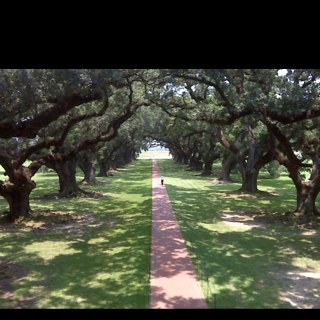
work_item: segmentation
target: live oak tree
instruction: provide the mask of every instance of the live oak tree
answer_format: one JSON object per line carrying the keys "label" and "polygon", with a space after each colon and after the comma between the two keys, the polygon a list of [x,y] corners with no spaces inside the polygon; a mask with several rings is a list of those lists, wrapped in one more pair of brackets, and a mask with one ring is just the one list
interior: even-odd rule
{"label": "live oak tree", "polygon": [[[73,196],[84,191],[79,188],[76,179],[76,170],[78,162],[86,156],[86,152],[90,153],[96,148],[96,144],[88,145],[80,150],[78,149],[80,143],[89,136],[92,137],[91,131],[95,132],[95,136],[100,132],[96,129],[99,125],[99,120],[108,112],[110,107],[109,102],[110,98],[106,96],[102,105],[102,107],[95,103],[90,103],[91,117],[87,117],[89,115],[86,111],[89,106],[83,105],[65,116],[60,117],[60,119],[55,121],[54,125],[41,130],[38,134],[43,140],[50,140],[54,141],[55,137],[59,136],[59,133],[67,123],[69,124],[73,124],[72,130],[65,136],[62,142],[50,148],[50,153],[46,150],[42,150],[40,155],[32,154],[32,159],[41,159],[44,165],[54,170],[57,174],[59,178],[59,192],[61,196]],[[96,121],[93,120],[94,117]]]}
{"label": "live oak tree", "polygon": [[[202,70],[177,70],[171,71],[173,77],[181,81],[175,83],[176,88],[167,95],[170,102],[166,101],[166,106],[171,105],[178,112],[172,112],[172,116],[181,116],[180,109],[196,111],[198,120],[206,121],[218,125],[232,125],[236,120],[250,116],[261,121],[268,127],[268,131],[271,138],[270,143],[272,154],[281,163],[286,166],[297,189],[297,212],[318,214],[314,204],[318,193],[317,172],[317,153],[303,152],[313,162],[313,173],[309,179],[304,179],[300,172],[306,164],[301,164],[301,160],[296,158],[294,151],[299,152],[303,144],[297,147],[292,144],[292,140],[286,139],[284,134],[281,135],[281,128],[285,125],[291,125],[305,119],[313,119],[320,116],[319,101],[319,70],[289,70],[286,76],[282,77],[278,75],[278,70],[251,69],[247,70]],[[190,96],[197,105],[192,104],[186,99],[179,99],[179,94],[172,94],[184,85],[187,89]],[[248,156],[247,163],[254,163],[249,157],[257,152],[251,146],[257,145],[249,134],[252,130],[249,125],[246,129],[248,140],[253,142],[248,150]],[[318,143],[317,138],[308,144],[316,151]],[[301,132],[310,133],[310,127],[305,127]],[[183,118],[191,120],[189,115],[183,114]],[[249,189],[255,190],[254,184],[250,184]],[[273,139],[278,140],[278,146],[274,143]],[[265,156],[270,157],[269,151]],[[281,153],[277,151],[280,147]]]}
{"label": "live oak tree", "polygon": [[[101,93],[91,88],[85,83],[81,85],[80,79],[73,81],[74,72],[67,73],[63,71],[66,78],[64,82],[59,80],[60,72],[52,70],[2,70],[0,82],[2,94],[0,98],[2,110],[0,118],[0,134],[1,140],[0,163],[5,170],[4,175],[8,177],[5,181],[1,181],[0,188],[0,194],[8,201],[10,219],[28,215],[30,210],[29,195],[36,185],[32,177],[39,169],[43,165],[43,161],[34,161],[28,166],[23,165],[31,155],[62,141],[61,137],[52,141],[45,140],[41,141],[37,135],[40,130],[81,104],[101,98]],[[75,94],[79,88],[83,89],[81,93]],[[64,134],[68,131],[67,126]]]}
{"label": "live oak tree", "polygon": [[239,191],[246,193],[256,193],[259,191],[257,182],[259,173],[262,168],[274,158],[270,145],[268,143],[268,137],[264,128],[261,124],[253,125],[254,121],[249,121],[248,115],[244,120],[245,124],[240,124],[240,132],[231,139],[227,137],[221,127],[217,127],[217,135],[219,140],[230,152],[239,165],[242,177],[242,185]]}
{"label": "live oak tree", "polygon": [[202,170],[202,175],[208,176],[212,175],[212,168],[214,161],[215,161],[220,158],[220,155],[218,151],[217,144],[216,134],[215,133],[212,129],[210,125],[206,124],[204,128],[203,132],[199,132],[199,142],[200,140],[199,149],[199,153],[203,163]]}
{"label": "live oak tree", "polygon": [[188,165],[193,170],[202,171],[203,175],[212,175],[212,166],[214,161],[219,158],[219,154],[216,151],[216,142],[217,144],[216,136],[210,125],[203,123],[179,121],[174,121],[175,126],[174,127],[176,132],[173,136],[173,128],[167,132],[169,133],[171,142],[169,146],[172,154],[177,161]]}
{"label": "live oak tree", "polygon": [[[176,104],[175,99],[183,98],[185,88],[181,84],[173,83],[176,81],[170,77],[170,73],[162,72],[163,77],[163,81],[159,81],[153,88],[153,93],[149,98],[152,103],[157,107],[164,111],[160,119],[156,122],[158,126],[158,132],[151,136],[158,137],[157,140],[165,142],[175,160],[188,165],[191,169],[203,171],[203,174],[211,174],[212,163],[216,156],[213,152],[215,143],[211,132],[208,128],[208,124],[197,122],[196,119],[191,119],[190,115],[191,107],[181,107],[178,102]],[[160,122],[167,118],[165,126]]]}
{"label": "live oak tree", "polygon": [[[316,207],[316,200],[320,190],[319,151],[320,142],[319,137],[319,117],[320,113],[319,102],[319,85],[320,75],[319,70],[289,70],[287,74],[277,79],[277,81],[274,86],[275,94],[275,101],[273,105],[264,107],[261,111],[261,121],[267,126],[270,137],[270,142],[274,155],[279,162],[286,167],[295,186],[297,194],[297,205],[294,211],[296,215],[318,215],[319,211]],[[310,168],[311,174],[305,174],[306,168]]]}
{"label": "live oak tree", "polygon": [[95,150],[88,150],[84,152],[83,151],[82,155],[78,156],[78,160],[77,164],[80,169],[81,169],[84,175],[82,182],[88,184],[93,185],[97,183],[96,174],[97,159],[96,152],[93,151]]}
{"label": "live oak tree", "polygon": [[[271,150],[275,158],[287,168],[297,191],[297,205],[295,212],[302,214],[319,214],[315,205],[315,201],[319,192],[319,171],[318,152],[319,144],[316,119],[320,116],[319,101],[319,70],[291,70],[284,76],[279,76],[272,70],[242,70],[234,71],[235,77],[229,79],[227,85],[233,81],[238,83],[235,87],[238,99],[230,102],[230,91],[223,89],[219,82],[219,77],[213,81],[208,75],[200,76],[202,82],[210,84],[218,91],[222,106],[228,106],[232,112],[226,110],[226,115],[221,116],[214,112],[211,121],[218,123],[229,124],[238,118],[245,118],[251,115],[266,125],[268,129]],[[312,163],[312,173],[309,178],[304,177],[303,170]],[[200,78],[196,76],[186,76],[190,79]],[[208,73],[216,75],[216,71]],[[309,119],[309,123],[304,121]]]}
{"label": "live oak tree", "polygon": [[218,178],[218,180],[224,183],[228,183],[232,181],[231,175],[232,169],[236,166],[237,162],[235,157],[229,152],[225,154],[222,154],[222,161],[221,166],[222,166],[220,174]]}
{"label": "live oak tree", "polygon": [[[306,128],[301,129],[303,122],[298,125],[291,125],[290,128],[283,128],[280,130],[279,126],[280,125],[269,120],[264,120],[269,130],[270,135],[272,138],[270,143],[274,154],[279,163],[286,167],[293,182],[296,188],[297,196],[297,205],[294,212],[300,215],[320,215],[315,203],[320,190],[320,157],[320,141],[318,137],[319,133],[319,121],[315,121],[309,126],[314,128],[308,132],[310,133],[305,135]],[[306,175],[308,167],[310,172]]]}
{"label": "live oak tree", "polygon": [[98,176],[101,177],[109,176],[111,174],[109,173],[111,169],[115,169],[117,168],[116,161],[116,155],[118,150],[125,144],[125,140],[120,136],[119,136],[114,139],[108,143],[104,144],[104,146],[96,153],[98,166],[99,168]]}
{"label": "live oak tree", "polygon": [[139,125],[137,128],[136,133],[138,130],[140,139],[139,150],[148,150],[148,148],[154,146],[154,141],[158,145],[171,149],[171,145],[172,141],[170,136],[169,131],[171,124],[171,118],[165,113],[156,105],[151,102],[150,106],[141,108],[134,118],[139,117]]}
{"label": "live oak tree", "polygon": [[74,70],[22,69],[14,70],[6,69],[0,71],[0,92],[1,90],[0,102],[2,111],[0,117],[0,137],[5,139],[15,137],[36,138],[39,130],[46,127],[77,106],[87,102],[99,100],[102,98],[100,88],[115,81],[120,81],[119,71],[114,72],[110,70],[103,75],[101,71],[97,70]]}
{"label": "live oak tree", "polygon": [[130,119],[123,124],[119,130],[118,138],[114,142],[116,143],[115,148],[112,149],[112,154],[108,157],[112,162],[113,169],[115,169],[126,165],[137,159],[137,155],[140,153],[140,148],[143,143],[144,137],[143,139],[144,132],[141,120],[141,116],[144,112],[144,106],[135,112],[135,113]]}
{"label": "live oak tree", "polygon": [[[93,146],[99,142],[111,140],[117,135],[117,131],[121,124],[133,115],[136,109],[145,104],[143,100],[135,96],[133,89],[137,82],[135,78],[140,71],[130,70],[4,70],[1,75],[1,86],[5,93],[0,97],[4,112],[1,116],[0,123],[0,134],[2,147],[0,154],[0,163],[9,179],[1,181],[0,193],[9,203],[9,218],[14,219],[20,216],[26,216],[30,213],[29,195],[36,185],[32,177],[43,164],[48,163],[54,158],[61,165],[65,160],[69,160],[66,170],[71,172],[69,165],[73,168],[72,162],[78,153]],[[116,104],[108,118],[108,124],[95,134],[81,141],[74,147],[70,149],[64,143],[71,136],[67,135],[83,121],[99,117],[109,108],[110,86],[116,91],[113,104]],[[87,103],[103,100],[102,106],[95,108]],[[69,194],[73,192],[72,188],[62,189],[62,194]],[[34,158],[29,166],[24,166],[25,160]],[[65,184],[76,186],[69,181]],[[56,130],[58,135],[51,135]],[[66,154],[61,153],[66,149],[68,149]],[[65,181],[60,180],[61,187]],[[78,105],[81,111],[77,109]]]}
{"label": "live oak tree", "polygon": [[113,175],[109,172],[112,168],[114,170],[130,162],[135,159],[140,150],[140,146],[144,143],[144,137],[143,124],[139,115],[144,113],[144,111],[140,109],[145,109],[145,106],[136,111],[134,115],[124,123],[118,131],[118,135],[112,140],[104,144],[96,153],[99,170],[98,176],[104,176]]}
{"label": "live oak tree", "polygon": [[[248,69],[212,70],[208,69],[176,70],[59,70],[37,69],[33,70],[1,70],[0,75],[0,102],[1,106],[0,123],[0,163],[5,170],[6,180],[0,182],[0,194],[8,200],[11,218],[29,214],[29,195],[35,185],[31,178],[44,163],[50,166],[50,162],[69,164],[71,168],[87,154],[94,153],[117,137],[121,125],[131,118],[140,107],[147,104],[154,110],[162,110],[166,116],[149,117],[152,124],[149,129],[146,122],[140,122],[146,131],[117,149],[117,158],[132,159],[144,139],[154,138],[169,147],[175,159],[197,166],[209,169],[211,152],[220,150],[215,144],[218,139],[229,150],[242,169],[243,184],[242,191],[257,192],[256,178],[261,166],[274,157],[287,168],[297,190],[297,212],[304,214],[318,214],[315,203],[319,190],[319,164],[317,120],[320,116],[319,97],[319,69],[288,70],[285,76],[280,76],[277,69]],[[76,191],[76,184],[61,181],[60,190],[65,196]],[[310,177],[303,177],[304,169],[309,166],[312,171]],[[28,166],[24,164],[27,159],[32,160]],[[89,130],[97,125],[100,130]],[[232,133],[238,127],[237,136]]]}
{"label": "live oak tree", "polygon": [[[59,176],[60,186],[60,194],[64,196],[72,196],[84,191],[80,189],[76,181],[76,166],[78,158],[84,157],[86,149],[97,152],[102,147],[103,143],[107,143],[118,136],[118,129],[130,118],[131,118],[140,107],[149,103],[141,98],[141,94],[137,91],[137,86],[131,79],[137,74],[126,76],[126,85],[115,87],[109,87],[109,95],[111,90],[111,96],[106,98],[108,106],[104,114],[93,118],[88,121],[80,123],[70,136],[70,140],[66,139],[62,147],[57,148],[52,152],[51,157],[47,157],[47,165],[56,170]],[[127,148],[124,153],[123,157],[128,157],[129,148]],[[122,164],[127,163],[128,158],[125,158]]]}
{"label": "live oak tree", "polygon": [[[200,121],[211,125],[212,132],[210,141],[217,140],[232,153],[239,165],[242,176],[241,192],[254,193],[258,192],[257,179],[260,169],[267,163],[272,160],[273,156],[266,143],[266,131],[260,130],[256,120],[249,115],[255,111],[255,104],[267,99],[270,91],[269,78],[273,76],[275,70],[266,71],[262,70],[216,70],[176,70],[172,72],[173,81],[168,84],[164,93],[157,100],[159,105],[171,116],[180,118],[191,123]],[[236,145],[236,140],[230,140],[224,132],[237,121],[241,123],[238,127],[242,133],[238,133],[244,137],[240,150]],[[197,148],[196,144],[193,149]]]}

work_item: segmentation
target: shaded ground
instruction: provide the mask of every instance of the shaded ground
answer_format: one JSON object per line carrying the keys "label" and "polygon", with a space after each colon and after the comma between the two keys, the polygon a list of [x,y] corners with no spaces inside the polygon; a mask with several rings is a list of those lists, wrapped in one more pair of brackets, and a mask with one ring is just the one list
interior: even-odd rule
{"label": "shaded ground", "polygon": [[22,301],[16,302],[15,296],[15,292],[13,283],[20,280],[27,276],[28,270],[20,265],[12,263],[11,261],[4,259],[0,259],[0,299],[5,299],[11,301],[11,308],[33,308],[35,304],[35,299],[31,297]]}
{"label": "shaded ground", "polygon": [[[27,231],[44,232],[52,230],[63,230],[67,233],[76,233],[80,236],[82,233],[81,226],[96,222],[96,218],[90,215],[78,216],[71,212],[48,211],[50,210],[37,213],[33,213],[27,218],[17,220],[15,223],[10,223],[6,222],[6,217],[2,216],[0,219],[0,231],[12,233],[12,232],[17,233]],[[21,280],[28,275],[28,270],[24,267],[14,263],[6,259],[0,259],[0,299],[8,300],[10,304],[10,308],[20,309],[23,308],[34,308],[36,303],[36,297],[30,297],[20,300],[15,297],[14,283]]]}
{"label": "shaded ground", "polygon": [[320,273],[311,271],[307,269],[295,268],[286,272],[276,272],[272,275],[280,281],[285,283],[286,287],[286,291],[282,291],[280,295],[281,299],[290,303],[293,308],[303,309],[307,309],[320,308]]}
{"label": "shaded ground", "polygon": [[53,229],[77,228],[77,226],[90,223],[96,220],[92,215],[77,215],[73,212],[69,212],[63,211],[63,212],[47,210],[46,211],[36,212],[31,213],[29,217],[25,218],[21,218],[17,220],[13,223],[8,222],[5,215],[0,218],[0,231],[9,232],[20,232],[26,230],[44,230],[42,231]]}
{"label": "shaded ground", "polygon": [[[72,194],[68,196],[66,196],[58,194],[52,194],[44,195],[40,197],[34,197],[34,199],[52,199],[71,198],[99,198],[105,196],[106,194],[102,192],[93,191],[79,190],[80,191],[76,194]],[[110,183],[108,183],[97,183],[97,184],[106,185]],[[91,184],[91,185],[95,185],[96,184]]]}
{"label": "shaded ground", "polygon": [[259,210],[255,210],[251,211],[250,210],[242,211],[237,211],[223,212],[222,218],[227,221],[232,222],[242,222],[248,225],[256,225],[261,227],[265,224],[279,225],[292,226],[297,228],[301,230],[305,230],[306,234],[320,234],[320,216],[297,216],[293,213],[289,212],[285,214],[281,213],[268,212]]}
{"label": "shaded ground", "polygon": [[[301,309],[320,308],[320,272],[316,270],[304,268],[293,267],[289,270],[283,271],[274,271],[271,276],[283,283],[286,290],[281,292],[280,296],[282,300],[288,302],[294,308]],[[311,221],[300,220],[289,214],[280,216],[275,215],[271,218],[269,213],[255,212],[248,212],[236,211],[234,212],[224,212],[220,215],[224,222],[236,227],[247,228],[245,229],[260,228],[265,228],[267,224],[278,224],[291,225],[304,230],[301,235],[308,236],[320,236],[318,216]],[[279,233],[279,230],[271,230],[272,233],[276,232]]]}

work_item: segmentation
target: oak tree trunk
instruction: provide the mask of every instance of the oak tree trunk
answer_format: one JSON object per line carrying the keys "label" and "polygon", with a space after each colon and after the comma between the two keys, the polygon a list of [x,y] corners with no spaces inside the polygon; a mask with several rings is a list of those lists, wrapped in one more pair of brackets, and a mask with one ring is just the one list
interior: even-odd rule
{"label": "oak tree trunk", "polygon": [[88,184],[92,184],[96,183],[96,170],[94,161],[92,161],[88,159],[84,159],[78,162],[80,163],[78,164],[80,168],[83,172],[84,173],[84,177],[83,182],[90,183]]}
{"label": "oak tree trunk", "polygon": [[81,191],[76,180],[76,171],[77,163],[76,159],[67,160],[60,156],[56,155],[56,156],[52,158],[46,163],[47,167],[52,168],[57,174],[59,178],[59,195],[66,197],[72,196],[77,194]]}
{"label": "oak tree trunk", "polygon": [[76,180],[76,161],[72,160],[71,161],[67,161],[59,164],[58,168],[57,173],[59,177],[60,189],[60,195],[63,196],[67,197],[75,195],[80,191],[80,189]]}
{"label": "oak tree trunk", "polygon": [[190,159],[189,167],[193,170],[198,171],[202,170],[203,164],[200,160],[196,158],[191,158],[193,159]]}
{"label": "oak tree trunk", "polygon": [[212,168],[213,162],[212,160],[208,161],[210,160],[204,162],[204,167],[202,175],[206,176],[210,176],[212,173]]}
{"label": "oak tree trunk", "polygon": [[13,170],[10,176],[9,180],[5,181],[1,186],[1,190],[0,194],[8,201],[9,209],[8,220],[13,221],[20,217],[25,217],[29,216],[31,209],[29,200],[31,191],[36,187],[36,183],[32,180],[32,174],[28,168],[23,166],[18,169]]}
{"label": "oak tree trunk", "polygon": [[98,176],[103,177],[109,176],[108,175],[108,171],[110,170],[110,166],[109,161],[108,161],[104,159],[98,162],[99,167],[99,171]]}
{"label": "oak tree trunk", "polygon": [[259,171],[254,168],[252,169],[243,169],[242,172],[242,185],[239,191],[246,193],[250,193],[255,194],[253,193],[258,193],[258,189],[257,184],[258,175]]}
{"label": "oak tree trunk", "polygon": [[302,181],[300,185],[297,189],[297,206],[294,212],[299,214],[300,215],[319,215],[319,212],[316,207],[316,199],[318,195],[319,191],[319,187],[315,186],[310,183],[310,181]]}
{"label": "oak tree trunk", "polygon": [[224,159],[222,163],[222,167],[220,175],[219,180],[225,182],[231,182],[231,176],[230,178],[231,171],[237,163],[236,158],[231,154]]}
{"label": "oak tree trunk", "polygon": [[30,212],[30,204],[29,199],[31,191],[33,188],[29,191],[27,187],[26,190],[13,190],[10,195],[8,199],[10,212],[9,213],[9,220],[13,221],[20,217],[25,217],[29,216]]}

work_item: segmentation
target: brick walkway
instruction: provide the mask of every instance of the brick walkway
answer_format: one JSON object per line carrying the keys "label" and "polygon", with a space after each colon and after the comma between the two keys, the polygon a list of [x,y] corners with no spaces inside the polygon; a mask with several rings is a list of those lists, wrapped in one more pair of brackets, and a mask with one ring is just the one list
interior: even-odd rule
{"label": "brick walkway", "polygon": [[208,308],[201,289],[191,260],[178,225],[165,187],[166,181],[165,175],[164,186],[161,185],[160,178],[161,175],[156,160],[153,160],[153,164],[152,197],[153,201],[152,216],[152,253],[151,276],[151,309],[157,309]]}

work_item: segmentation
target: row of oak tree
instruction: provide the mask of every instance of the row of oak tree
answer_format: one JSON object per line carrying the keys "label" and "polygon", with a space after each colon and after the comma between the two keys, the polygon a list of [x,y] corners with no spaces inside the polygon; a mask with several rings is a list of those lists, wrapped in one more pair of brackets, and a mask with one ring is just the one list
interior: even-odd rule
{"label": "row of oak tree", "polygon": [[[84,173],[85,182],[92,183],[96,182],[96,168],[99,176],[106,176],[109,170],[131,162],[151,141],[156,140],[169,149],[174,159],[208,175],[212,174],[212,164],[216,161],[222,161],[221,180],[230,180],[230,171],[236,164],[242,175],[241,192],[252,193],[259,192],[257,183],[260,170],[274,160],[286,167],[295,186],[297,194],[297,205],[293,212],[303,215],[317,215],[316,199],[320,189],[320,145],[319,140],[320,120],[319,88],[320,70],[314,69],[266,69],[70,69],[6,69],[0,71],[0,102],[1,106],[0,123],[0,164],[4,170],[4,179],[0,183],[0,195],[8,201],[8,218],[12,220],[30,213],[30,194],[37,184],[31,179],[43,167],[51,168],[59,176],[59,192],[61,196],[73,196],[83,192],[76,180],[76,170],[78,165]],[[305,176],[306,169],[310,173]]]}

